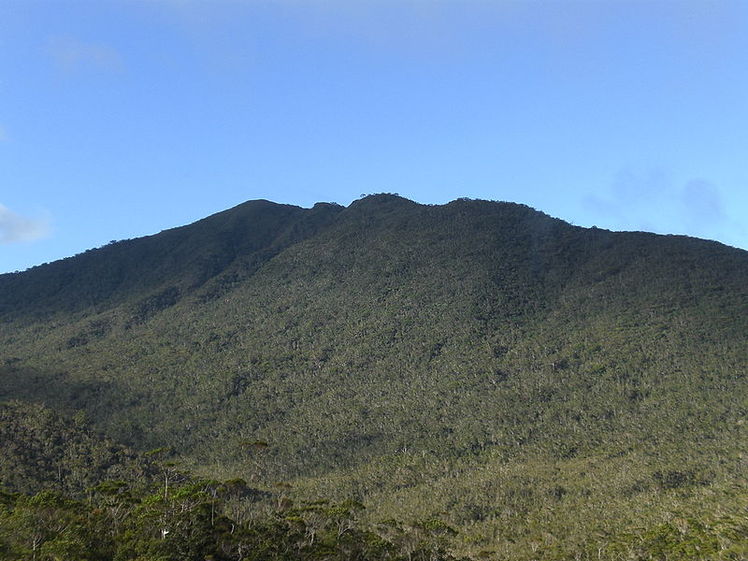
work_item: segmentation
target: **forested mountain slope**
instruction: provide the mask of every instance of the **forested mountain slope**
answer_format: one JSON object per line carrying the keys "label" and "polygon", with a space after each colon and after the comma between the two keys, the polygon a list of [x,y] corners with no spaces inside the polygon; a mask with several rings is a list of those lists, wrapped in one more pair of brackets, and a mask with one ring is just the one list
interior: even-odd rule
{"label": "forested mountain slope", "polygon": [[124,302],[140,299],[140,307],[146,316],[154,306],[174,305],[184,293],[204,284],[207,280],[232,267],[239,267],[248,274],[288,246],[324,227],[343,208],[336,205],[321,204],[310,210],[258,200],[248,202],[185,227],[175,228],[153,236],[111,243],[101,248],[19,273],[0,275],[0,313],[6,316],[54,314],[59,312],[100,311]]}
{"label": "forested mountain slope", "polygon": [[464,551],[520,557],[531,550],[576,547],[602,528],[664,523],[672,510],[732,509],[745,494],[747,392],[748,252],[692,238],[578,228],[517,204],[459,200],[443,206],[423,206],[395,196],[377,194],[347,206],[319,205],[310,210],[254,201],[186,227],[110,246],[22,273],[0,276],[0,350],[3,362],[1,398],[43,402],[64,411],[84,410],[97,428],[137,449],[172,446],[195,470],[243,477],[257,486],[289,481],[298,495],[352,496],[372,506],[367,516],[424,518],[439,513],[461,528]]}

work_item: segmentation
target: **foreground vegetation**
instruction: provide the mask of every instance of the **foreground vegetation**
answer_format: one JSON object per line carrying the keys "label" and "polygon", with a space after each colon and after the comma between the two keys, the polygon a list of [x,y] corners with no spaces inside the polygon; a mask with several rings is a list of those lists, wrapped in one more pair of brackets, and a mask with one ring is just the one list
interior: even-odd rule
{"label": "foreground vegetation", "polygon": [[[172,447],[176,465],[203,478],[244,481],[272,498],[256,503],[271,512],[281,496],[297,505],[314,504],[321,496],[335,505],[363,503],[355,518],[364,533],[391,519],[413,528],[434,520],[456,531],[441,536],[451,554],[494,559],[741,559],[745,524],[748,393],[748,253],[699,239],[576,228],[520,205],[465,200],[431,208],[383,194],[358,201],[347,208],[324,204],[308,210],[255,201],[186,227],[139,240],[129,240],[24,273],[0,276],[0,398],[42,403],[86,422],[127,447],[100,449],[84,438],[76,446],[97,459],[96,477],[67,475],[64,458],[50,471],[34,467],[0,470],[0,476],[17,491],[36,494],[40,481],[70,496],[108,479],[149,482],[154,466],[133,460],[132,451]],[[39,458],[63,457],[55,446],[34,447]],[[133,492],[142,499],[159,491],[145,487]],[[228,510],[223,514],[239,525],[246,521]]]}
{"label": "foreground vegetation", "polygon": [[[0,558],[24,560],[122,560],[137,559],[186,561],[190,560],[371,559],[452,559],[445,549],[445,537],[456,532],[436,518],[406,525],[392,520],[365,530],[358,519],[365,506],[351,500],[335,504],[325,500],[294,503],[282,485],[269,492],[251,488],[241,478],[222,482],[197,478],[178,469],[169,459],[169,450],[159,448],[140,455],[95,434],[80,416],[69,420],[44,407],[15,402],[0,404],[0,444],[5,453],[0,466],[0,526]],[[130,477],[126,479],[108,479],[114,471]]]}
{"label": "foreground vegetation", "polygon": [[[466,539],[474,539],[474,529],[460,532],[445,522],[448,514],[407,522],[391,519],[367,522],[366,507],[357,501],[293,501],[287,485],[277,485],[271,490],[254,489],[241,479],[220,482],[190,476],[168,461],[168,451],[161,449],[139,455],[94,434],[80,419],[65,419],[42,407],[11,403],[1,405],[3,423],[21,430],[18,434],[3,433],[0,440],[4,449],[10,444],[36,450],[46,447],[56,451],[57,442],[87,443],[88,447],[50,453],[44,464],[33,454],[14,454],[3,459],[3,474],[26,473],[33,466],[40,481],[37,492],[18,493],[14,488],[30,484],[22,479],[0,491],[0,558],[11,560],[67,561],[122,560],[316,560],[452,560]],[[643,519],[627,529],[613,526],[575,542],[554,537],[552,516],[543,521],[528,518],[524,532],[533,538],[525,552],[518,551],[510,558],[569,560],[573,559],[742,560],[748,552],[748,519],[744,513],[748,493],[688,492],[688,475],[678,471],[655,476],[659,489],[657,499],[672,508],[680,503],[680,512],[669,512],[667,519],[655,524]],[[129,480],[107,480],[101,466],[89,461],[92,450],[108,450],[146,475]],[[471,556],[478,559],[503,557],[497,549],[483,549]],[[507,535],[491,539],[493,547],[510,544],[520,537]],[[554,492],[559,501],[565,493],[558,487]]]}
{"label": "foreground vegetation", "polygon": [[242,495],[243,482],[193,481],[173,487],[168,495],[163,488],[150,494],[138,495],[131,492],[125,483],[116,481],[103,483],[92,489],[86,501],[77,501],[55,492],[45,491],[32,496],[0,495],[0,557],[10,560],[68,561],[119,560],[179,561],[230,560],[319,560],[323,559],[398,560],[447,560],[452,558],[443,548],[442,534],[452,530],[436,520],[406,527],[394,522],[381,525],[378,531],[362,530],[357,521],[357,511],[364,507],[354,502],[336,504],[320,501],[294,506],[289,502],[250,517],[230,518],[232,496]]}
{"label": "foreground vegetation", "polygon": [[[124,482],[105,482],[91,489],[86,501],[75,500],[55,492],[44,491],[29,497],[0,492],[0,558],[10,560],[69,561],[118,560],[180,561],[227,560],[450,560],[455,558],[446,550],[455,531],[437,518],[410,524],[387,521],[365,530],[358,519],[358,513],[364,506],[352,501],[336,504],[320,501],[295,505],[289,501],[259,513],[231,518],[241,508],[240,514],[248,510],[233,503],[245,485],[235,482],[193,481],[187,484],[176,484],[168,495],[163,489],[144,495],[133,494]],[[536,559],[715,560],[742,561],[748,554],[748,524],[743,516],[730,513],[699,519],[675,515],[667,522],[626,532],[590,537],[583,547],[572,552],[547,540],[536,543],[526,557]],[[476,558],[492,558],[492,551],[481,551]]]}

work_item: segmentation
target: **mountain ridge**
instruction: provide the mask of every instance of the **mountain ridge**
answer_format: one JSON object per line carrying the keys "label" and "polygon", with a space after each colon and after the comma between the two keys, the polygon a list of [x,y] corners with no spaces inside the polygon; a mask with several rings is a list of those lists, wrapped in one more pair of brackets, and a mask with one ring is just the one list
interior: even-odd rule
{"label": "mountain ridge", "polygon": [[[0,274],[0,315],[13,310],[13,301],[20,307],[32,300],[48,300],[57,296],[63,299],[72,297],[58,281],[56,289],[44,294],[35,293],[18,296],[25,283],[35,283],[33,277],[42,277],[41,282],[57,276],[69,283],[81,282],[74,269],[87,267],[95,269],[94,273],[105,286],[90,298],[90,305],[96,306],[116,292],[127,292],[131,284],[151,290],[164,282],[158,274],[187,274],[190,281],[184,283],[188,289],[193,289],[224,272],[238,256],[246,256],[261,250],[276,252],[330,225],[328,219],[350,216],[371,216],[373,210],[380,212],[388,207],[408,205],[411,209],[464,207],[468,205],[494,205],[498,207],[524,209],[537,216],[578,228],[525,205],[514,203],[468,199],[458,199],[444,205],[422,205],[393,194],[367,195],[345,207],[332,203],[317,203],[309,209],[287,204],[276,203],[263,199],[251,200],[187,225],[167,229],[155,234],[127,240],[113,241],[104,246],[87,250],[80,254],[30,268],[24,271]],[[306,219],[290,227],[296,232],[283,231],[282,226],[277,232],[267,231],[268,225],[257,219],[261,213],[270,213],[271,209],[277,220],[283,211],[297,219],[306,213]],[[207,244],[217,255],[204,255],[202,263],[193,255],[188,263],[195,270],[190,270],[181,263],[190,252],[185,246],[202,246]],[[581,229],[589,232],[652,236],[664,238],[698,240],[688,236],[639,232],[615,232],[594,227]],[[241,228],[250,224],[256,227],[251,232],[258,247],[242,247]],[[116,270],[108,270],[100,263],[124,258],[127,263]],[[143,277],[143,270],[160,261],[159,268]],[[140,261],[126,258],[131,253],[146,254]],[[256,255],[260,265],[268,256]],[[114,276],[116,280],[106,282],[100,278]],[[701,240],[706,243],[725,245],[711,240]],[[280,239],[271,240],[273,234]]]}

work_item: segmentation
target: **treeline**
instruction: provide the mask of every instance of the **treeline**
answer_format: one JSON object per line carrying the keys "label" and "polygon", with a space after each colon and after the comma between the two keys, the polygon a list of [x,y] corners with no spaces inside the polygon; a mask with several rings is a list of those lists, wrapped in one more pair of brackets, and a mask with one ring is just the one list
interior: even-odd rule
{"label": "treeline", "polygon": [[[292,561],[452,561],[456,559],[449,551],[458,532],[438,518],[407,524],[392,520],[367,527],[358,518],[365,506],[351,500],[336,504],[325,500],[295,504],[280,492],[272,506],[254,504],[256,492],[240,480],[221,482],[184,478],[142,492],[121,481],[105,481],[88,490],[86,499],[76,500],[60,492],[47,490],[28,495],[0,491],[0,559],[11,561]],[[543,543],[542,537],[517,558],[556,561],[626,560],[631,561],[744,561],[748,555],[748,519],[743,511],[700,518],[676,514],[666,522],[629,531],[589,536],[586,542],[571,552],[564,544]],[[485,550],[471,559],[500,558]]]}
{"label": "treeline", "polygon": [[121,481],[103,482],[90,489],[86,500],[76,500],[59,492],[49,490],[30,495],[0,492],[0,559],[23,561],[119,561],[132,560],[165,561],[380,560],[436,561],[454,559],[446,551],[445,536],[455,531],[435,519],[408,526],[395,522],[383,524],[375,531],[362,528],[357,519],[363,505],[350,501],[338,504],[320,501],[295,505],[281,494],[275,507],[258,512],[248,508],[241,502],[254,493],[243,481],[217,482],[188,479],[144,493]]}

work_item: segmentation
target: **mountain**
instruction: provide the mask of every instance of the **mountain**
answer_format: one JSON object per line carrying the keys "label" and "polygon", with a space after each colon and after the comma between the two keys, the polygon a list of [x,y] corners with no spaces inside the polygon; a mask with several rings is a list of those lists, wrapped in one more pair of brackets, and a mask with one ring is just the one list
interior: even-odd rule
{"label": "mountain", "polygon": [[745,498],[748,331],[748,252],[693,238],[578,228],[519,204],[465,200],[429,207],[392,195],[374,195],[344,207],[320,203],[310,210],[255,200],[193,224],[145,238],[116,242],[68,259],[0,277],[0,399],[39,402],[68,415],[82,410],[96,429],[137,450],[168,446],[178,452],[181,464],[199,473],[244,478],[254,486],[291,485],[295,497],[354,498],[368,505],[368,520],[441,518],[460,529],[454,545],[460,552],[504,559],[558,558],[588,549],[615,554],[620,535],[640,535],[671,522],[677,513],[708,521],[736,510]]}

